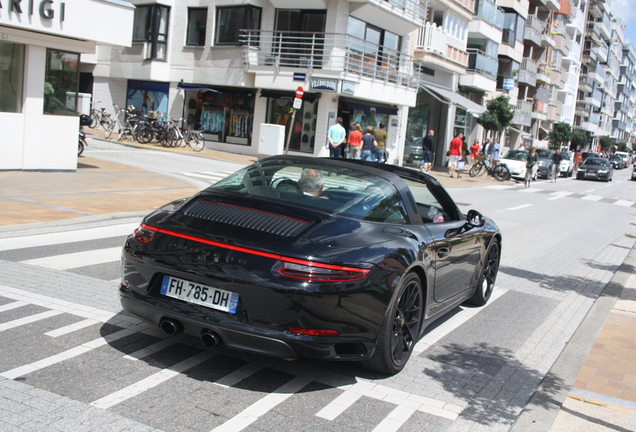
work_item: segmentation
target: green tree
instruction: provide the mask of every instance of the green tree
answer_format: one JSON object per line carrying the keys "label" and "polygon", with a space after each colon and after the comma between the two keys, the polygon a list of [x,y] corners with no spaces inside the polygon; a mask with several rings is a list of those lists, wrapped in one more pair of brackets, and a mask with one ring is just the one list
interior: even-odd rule
{"label": "green tree", "polygon": [[549,144],[550,149],[555,150],[560,148],[565,145],[570,141],[572,134],[572,130],[570,124],[565,122],[555,123],[553,130],[549,132],[548,136]]}
{"label": "green tree", "polygon": [[603,136],[599,139],[599,143],[602,148],[603,151],[607,151],[610,147],[612,144],[611,138],[608,136]]}
{"label": "green tree", "polygon": [[584,148],[586,144],[588,139],[586,134],[582,132],[573,132],[570,137],[570,141],[572,145],[573,145],[575,149],[580,150]]}
{"label": "green tree", "polygon": [[626,142],[622,142],[617,145],[618,151],[626,151],[627,149],[627,144]]}
{"label": "green tree", "polygon": [[488,101],[486,105],[487,110],[477,119],[477,123],[481,125],[486,131],[493,132],[497,134],[496,138],[499,139],[502,131],[506,129],[511,123],[514,116],[514,112],[510,104],[510,99],[507,95],[503,94]]}

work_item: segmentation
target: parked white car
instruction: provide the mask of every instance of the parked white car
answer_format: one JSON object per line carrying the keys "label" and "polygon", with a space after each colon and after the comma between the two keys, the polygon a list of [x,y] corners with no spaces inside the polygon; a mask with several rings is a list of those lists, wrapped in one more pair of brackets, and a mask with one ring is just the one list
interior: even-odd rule
{"label": "parked white car", "polygon": [[510,150],[504,154],[504,156],[500,159],[500,163],[507,165],[511,173],[512,178],[520,179],[524,180],[526,173],[526,160],[528,152],[527,150]]}
{"label": "parked white car", "polygon": [[559,166],[559,173],[564,177],[571,177],[573,174],[574,162],[573,160],[574,156],[572,152],[566,151],[561,151],[562,159]]}
{"label": "parked white car", "polygon": [[617,151],[613,154],[620,155],[624,162],[624,168],[627,168],[631,162],[631,158],[629,152]]}

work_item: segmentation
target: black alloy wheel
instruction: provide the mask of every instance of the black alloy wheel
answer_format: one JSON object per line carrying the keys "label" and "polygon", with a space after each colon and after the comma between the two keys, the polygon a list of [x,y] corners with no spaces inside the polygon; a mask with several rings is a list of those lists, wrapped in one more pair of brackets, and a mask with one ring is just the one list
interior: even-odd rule
{"label": "black alloy wheel", "polygon": [[496,180],[501,181],[506,181],[510,179],[511,175],[509,168],[505,165],[503,164],[499,164],[494,168],[493,172],[493,176]]}
{"label": "black alloy wheel", "polygon": [[423,313],[423,293],[419,277],[413,272],[404,277],[396,299],[391,305],[380,331],[375,352],[372,357],[365,362],[365,366],[370,369],[383,374],[392,375],[398,373],[404,368],[419,337]]}
{"label": "black alloy wheel", "polygon": [[488,301],[493,291],[499,267],[500,257],[500,247],[498,239],[493,239],[487,251],[481,273],[474,293],[469,302],[474,305],[481,306],[485,305]]}

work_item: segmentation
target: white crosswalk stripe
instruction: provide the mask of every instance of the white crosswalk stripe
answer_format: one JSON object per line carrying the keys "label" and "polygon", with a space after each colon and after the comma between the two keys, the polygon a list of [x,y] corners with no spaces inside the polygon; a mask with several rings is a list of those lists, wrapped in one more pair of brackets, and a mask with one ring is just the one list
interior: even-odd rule
{"label": "white crosswalk stripe", "polygon": [[122,247],[114,247],[116,248],[99,249],[59,255],[21,261],[21,263],[59,270],[67,270],[86,266],[120,261]]}

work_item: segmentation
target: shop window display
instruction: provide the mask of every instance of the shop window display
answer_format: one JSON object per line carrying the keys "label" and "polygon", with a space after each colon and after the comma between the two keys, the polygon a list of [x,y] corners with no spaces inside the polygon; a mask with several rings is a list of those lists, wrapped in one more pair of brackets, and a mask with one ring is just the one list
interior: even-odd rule
{"label": "shop window display", "polygon": [[[294,125],[291,125],[292,131],[289,148],[290,150],[313,154],[315,146],[315,139],[316,121],[318,105],[318,100],[314,99],[313,101],[304,100],[300,109],[296,111],[294,118]],[[293,107],[293,97],[281,97],[277,98],[271,97],[268,100],[267,123],[282,125],[286,125],[285,136],[285,144],[287,144],[287,138],[289,134]]]}
{"label": "shop window display", "polygon": [[25,46],[22,44],[17,44],[5,42],[0,42],[0,112],[12,112],[17,113],[22,111],[24,64],[24,58]]}
{"label": "shop window display", "polygon": [[254,93],[228,93],[209,90],[189,91],[186,96],[186,118],[189,124],[193,125],[195,129],[201,130],[207,140],[244,145],[250,145],[253,125]]}

